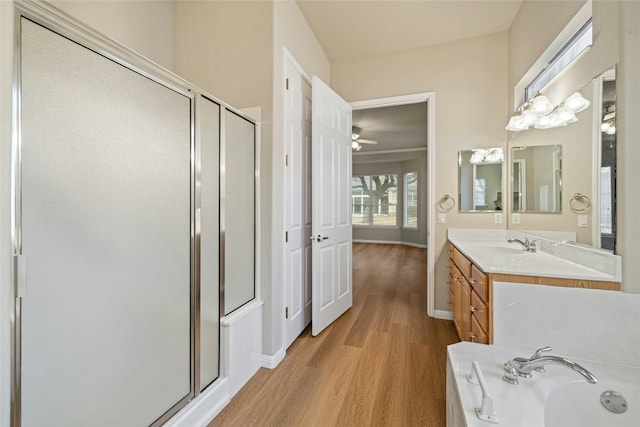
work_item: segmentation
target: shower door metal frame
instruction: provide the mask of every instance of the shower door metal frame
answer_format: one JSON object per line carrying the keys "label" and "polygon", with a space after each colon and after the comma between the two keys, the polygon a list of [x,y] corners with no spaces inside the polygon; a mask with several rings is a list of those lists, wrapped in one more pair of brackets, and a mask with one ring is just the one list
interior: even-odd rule
{"label": "shower door metal frame", "polygon": [[[11,425],[17,427],[21,426],[21,329],[22,323],[21,304],[23,276],[18,272],[22,264],[22,248],[21,137],[20,133],[21,83],[21,20],[25,18],[42,26],[165,87],[189,98],[191,112],[190,117],[190,207],[191,211],[190,242],[190,379],[191,391],[151,425],[161,425],[174,415],[192,399],[200,394],[200,340],[200,238],[201,228],[199,211],[201,207],[200,172],[201,134],[196,128],[200,105],[199,96],[203,96],[218,104],[222,110],[226,108],[255,124],[254,120],[174,74],[79,22],[51,5],[29,1],[14,1],[14,68],[12,110],[11,209],[11,244],[13,259],[11,277],[14,302],[10,315],[11,331]],[[220,350],[219,346],[218,363],[218,376],[214,383],[220,378]],[[221,244],[220,265],[224,263],[224,252]],[[256,174],[260,170],[256,158]],[[221,206],[220,218],[225,214]],[[220,328],[218,328],[218,339],[220,343]],[[219,241],[224,242],[222,232]]]}

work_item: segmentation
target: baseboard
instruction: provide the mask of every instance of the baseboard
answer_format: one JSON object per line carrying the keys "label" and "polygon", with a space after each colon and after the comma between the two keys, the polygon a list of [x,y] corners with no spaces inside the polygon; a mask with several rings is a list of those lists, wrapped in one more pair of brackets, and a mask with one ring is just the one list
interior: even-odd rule
{"label": "baseboard", "polygon": [[269,355],[261,354],[261,366],[265,368],[272,369],[276,368],[279,364],[284,358],[286,354],[285,349],[281,348],[273,355]]}
{"label": "baseboard", "polygon": [[442,319],[447,320],[453,320],[453,314],[451,311],[439,310],[435,310],[434,313],[434,318]]}
{"label": "baseboard", "polygon": [[420,248],[427,248],[427,244],[421,244],[410,242],[398,241],[376,240],[353,239],[352,242],[355,243],[362,243],[383,244],[398,245],[402,245]]}
{"label": "baseboard", "polygon": [[167,422],[163,427],[206,427],[227,405],[230,401],[229,386],[228,378],[220,378],[216,383],[211,385],[202,393],[190,402]]}

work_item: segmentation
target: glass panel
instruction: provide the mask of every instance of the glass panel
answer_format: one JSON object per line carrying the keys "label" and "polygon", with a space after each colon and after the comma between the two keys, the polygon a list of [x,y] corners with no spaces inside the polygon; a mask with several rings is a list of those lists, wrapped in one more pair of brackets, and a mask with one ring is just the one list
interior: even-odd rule
{"label": "glass panel", "polygon": [[163,86],[42,27],[22,19],[21,119],[23,166],[23,249],[28,261],[28,292],[22,303],[22,426],[104,426],[149,425],[191,392],[191,284],[190,280],[191,218],[191,100]]}
{"label": "glass panel", "polygon": [[503,184],[502,173],[504,153],[503,148],[490,148],[486,149],[476,149],[460,151],[458,156],[459,198],[459,212],[493,212],[502,210],[502,188]]}
{"label": "glass panel", "polygon": [[565,69],[570,65],[572,61],[578,57],[582,52],[593,44],[592,19],[589,19],[585,24],[560,50],[549,62],[545,67],[531,82],[525,89],[525,102],[532,98]]}
{"label": "glass panel", "polygon": [[616,238],[616,160],[617,152],[616,127],[616,70],[614,66],[602,74],[602,117],[600,121],[601,139],[601,173],[599,202],[601,207],[600,220],[601,235],[600,242],[601,248],[615,252]]}
{"label": "glass panel", "polygon": [[228,314],[251,300],[255,298],[255,257],[254,248],[255,228],[254,223],[255,201],[255,128],[254,124],[228,110],[225,115],[225,212],[225,261],[224,314]]}
{"label": "glass panel", "polygon": [[219,173],[220,109],[219,105],[205,98],[201,98],[202,104],[200,119],[201,133],[201,244],[200,281],[201,285],[200,300],[200,387],[201,391],[219,376],[219,320],[220,316],[219,301]]}
{"label": "glass panel", "polygon": [[397,226],[397,204],[398,200],[397,187],[397,175],[392,175],[357,176],[352,178],[352,225],[386,225]]}
{"label": "glass panel", "polygon": [[418,224],[418,205],[417,172],[406,173],[404,180],[405,197],[404,218],[404,228],[417,228]]}
{"label": "glass panel", "polygon": [[561,213],[562,175],[562,145],[541,145],[539,146],[521,146],[512,148],[511,155],[513,164],[512,169],[514,212],[538,212]]}

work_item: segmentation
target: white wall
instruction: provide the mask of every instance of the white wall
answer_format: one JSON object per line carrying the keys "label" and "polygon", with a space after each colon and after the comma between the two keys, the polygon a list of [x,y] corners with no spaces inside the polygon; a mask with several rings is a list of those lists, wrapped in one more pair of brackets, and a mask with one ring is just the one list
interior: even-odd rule
{"label": "white wall", "polygon": [[78,20],[148,58],[167,69],[171,70],[173,66],[173,2],[169,0],[123,1],[65,1],[52,0],[48,2]]}
{"label": "white wall", "polygon": [[[508,90],[507,83],[507,33],[503,32],[419,49],[372,57],[349,59],[333,62],[331,71],[332,85],[339,94],[349,101],[355,101],[431,91],[435,91],[435,153],[436,165],[435,200],[446,194],[457,195],[457,152],[462,149],[500,147],[506,148],[507,131],[503,130],[508,118],[507,107]],[[435,282],[436,310],[449,311],[447,277],[448,273],[447,254],[445,248],[447,228],[504,228],[504,224],[493,224],[493,213],[457,213],[457,205],[447,216],[447,224],[437,224],[435,231],[435,247],[429,249],[435,251],[436,263]],[[435,210],[433,206],[428,209],[429,214],[434,214]]]}

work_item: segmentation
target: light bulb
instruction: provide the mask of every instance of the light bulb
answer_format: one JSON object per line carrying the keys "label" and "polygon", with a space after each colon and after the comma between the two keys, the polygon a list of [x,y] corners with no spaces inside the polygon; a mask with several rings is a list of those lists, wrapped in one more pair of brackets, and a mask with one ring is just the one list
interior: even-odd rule
{"label": "light bulb", "polygon": [[577,113],[582,111],[586,109],[590,105],[590,101],[584,98],[579,92],[575,92],[566,99],[563,104],[565,109],[572,112]]}
{"label": "light bulb", "polygon": [[537,94],[531,101],[531,109],[534,113],[539,114],[547,114],[553,110],[553,106],[551,104],[549,100],[545,95]]}

